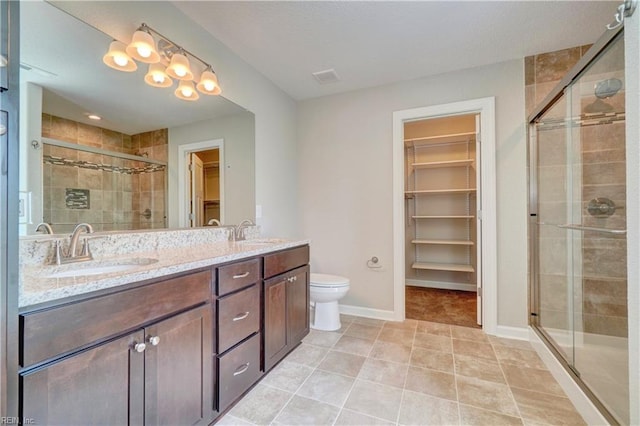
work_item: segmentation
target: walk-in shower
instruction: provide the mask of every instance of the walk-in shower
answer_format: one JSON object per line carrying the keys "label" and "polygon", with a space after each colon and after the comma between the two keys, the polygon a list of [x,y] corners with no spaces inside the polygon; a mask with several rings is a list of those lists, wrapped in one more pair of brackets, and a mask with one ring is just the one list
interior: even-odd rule
{"label": "walk-in shower", "polygon": [[532,116],[529,123],[531,187],[530,210],[532,299],[531,308],[531,324],[611,422],[629,424],[629,387],[627,330],[626,195],[624,43],[621,31],[616,35],[609,35],[599,41],[549,98]]}

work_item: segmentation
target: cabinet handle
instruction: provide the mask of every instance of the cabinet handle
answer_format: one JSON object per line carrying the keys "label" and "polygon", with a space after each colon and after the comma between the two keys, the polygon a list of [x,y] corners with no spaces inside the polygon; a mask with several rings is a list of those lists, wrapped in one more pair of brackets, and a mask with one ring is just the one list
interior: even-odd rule
{"label": "cabinet handle", "polygon": [[153,337],[149,337],[148,342],[153,346],[157,346],[160,342],[160,337],[158,336],[151,336]]}
{"label": "cabinet handle", "polygon": [[144,343],[136,343],[133,348],[136,352],[140,353],[144,352],[146,348],[146,344]]}
{"label": "cabinet handle", "polygon": [[250,365],[250,363],[245,363],[236,369],[236,370],[233,374],[233,376],[237,376],[247,371]]}
{"label": "cabinet handle", "polygon": [[232,319],[232,321],[239,321],[244,319],[248,317],[250,313],[248,310],[247,312],[241,313],[237,315],[237,316]]}
{"label": "cabinet handle", "polygon": [[233,279],[236,279],[243,278],[247,277],[250,273],[251,272],[247,271],[245,273],[233,275]]}
{"label": "cabinet handle", "polygon": [[297,276],[295,276],[287,278],[287,281],[291,283],[295,281],[297,281]]}

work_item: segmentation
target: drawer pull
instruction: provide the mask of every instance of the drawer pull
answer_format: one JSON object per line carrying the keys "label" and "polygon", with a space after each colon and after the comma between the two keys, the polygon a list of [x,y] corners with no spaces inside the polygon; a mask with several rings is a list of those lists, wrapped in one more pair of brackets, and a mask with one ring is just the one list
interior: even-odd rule
{"label": "drawer pull", "polygon": [[248,317],[250,313],[249,311],[242,313],[237,315],[237,316],[232,319],[232,321],[239,321],[244,319]]}
{"label": "drawer pull", "polygon": [[249,361],[248,363],[246,363],[237,368],[235,372],[234,371],[233,376],[237,376],[247,371],[250,365]]}
{"label": "drawer pull", "polygon": [[144,352],[146,348],[146,344],[144,343],[136,343],[133,348],[136,352],[140,353]]}
{"label": "drawer pull", "polygon": [[295,276],[287,278],[287,281],[291,283],[292,282],[298,281],[297,280],[297,276]]}
{"label": "drawer pull", "polygon": [[241,274],[239,274],[233,275],[233,279],[245,278],[245,277],[249,276],[250,272],[248,271],[245,272]]}

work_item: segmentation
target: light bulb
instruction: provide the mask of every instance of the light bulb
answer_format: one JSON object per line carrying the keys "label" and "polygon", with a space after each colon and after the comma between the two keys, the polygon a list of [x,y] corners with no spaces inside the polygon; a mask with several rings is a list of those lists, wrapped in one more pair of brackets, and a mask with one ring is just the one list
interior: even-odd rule
{"label": "light bulb", "polygon": [[191,97],[193,93],[193,89],[191,87],[185,86],[181,88],[181,90],[182,94],[186,97],[189,98]]}
{"label": "light bulb", "polygon": [[206,91],[213,91],[215,87],[215,85],[213,81],[208,80],[204,83],[204,87]]}
{"label": "light bulb", "polygon": [[128,63],[128,59],[124,56],[120,55],[116,55],[113,57],[113,61],[119,66],[123,67],[127,65]]}
{"label": "light bulb", "polygon": [[175,71],[175,74],[180,77],[184,77],[187,73],[185,68],[180,66],[177,66],[174,71]]}
{"label": "light bulb", "polygon": [[165,81],[165,77],[160,73],[154,73],[152,77],[154,82],[159,84],[164,82]]}
{"label": "light bulb", "polygon": [[149,58],[151,55],[151,48],[148,46],[138,46],[137,49],[138,54],[142,57],[145,58]]}

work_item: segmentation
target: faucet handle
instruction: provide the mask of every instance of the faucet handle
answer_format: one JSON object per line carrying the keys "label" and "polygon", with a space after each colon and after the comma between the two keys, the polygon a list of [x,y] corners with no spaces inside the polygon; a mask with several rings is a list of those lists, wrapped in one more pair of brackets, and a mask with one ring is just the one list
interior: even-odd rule
{"label": "faucet handle", "polygon": [[81,252],[81,256],[86,256],[92,258],[92,256],[89,245],[89,238],[84,238],[84,242],[83,247]]}
{"label": "faucet handle", "polygon": [[62,259],[66,257],[67,257],[67,255],[62,247],[62,242],[60,239],[56,239],[55,242],[55,262],[58,266],[62,264]]}

